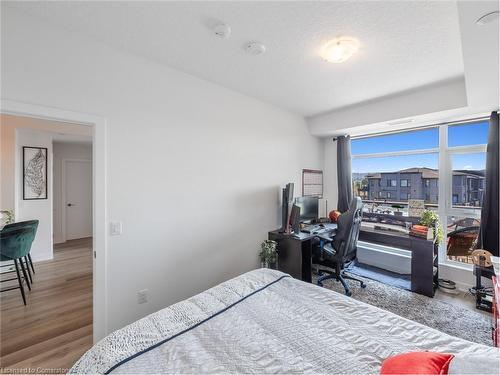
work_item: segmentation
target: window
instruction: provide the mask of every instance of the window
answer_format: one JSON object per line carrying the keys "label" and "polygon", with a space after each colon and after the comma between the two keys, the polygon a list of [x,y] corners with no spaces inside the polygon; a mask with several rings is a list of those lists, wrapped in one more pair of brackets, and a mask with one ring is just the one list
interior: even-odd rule
{"label": "window", "polygon": [[466,146],[470,145],[487,144],[489,124],[488,121],[478,122],[465,124],[453,125],[448,127],[448,147]]}
{"label": "window", "polygon": [[[367,176],[366,192],[364,200],[364,212],[375,214],[379,213],[408,216],[408,200],[423,200],[425,208],[438,212],[445,234],[443,241],[440,245],[439,262],[470,262],[469,250],[477,239],[477,228],[480,218],[485,182],[485,156],[489,122],[485,120],[453,124],[446,124],[425,129],[368,137],[353,138],[351,146],[353,175]],[[465,226],[467,234],[460,237],[461,232],[453,233],[456,229]],[[368,221],[369,215],[365,215],[364,220]],[[376,225],[384,226],[383,222]],[[448,238],[446,233],[452,233]]]}
{"label": "window", "polygon": [[452,207],[457,208],[475,210],[480,210],[482,203],[484,191],[484,186],[486,162],[486,152],[477,153],[455,154],[451,156],[452,192]]}
{"label": "window", "polygon": [[465,263],[473,263],[470,254],[474,249],[478,238],[482,203],[483,202],[486,159],[486,148],[489,123],[486,121],[449,126],[447,130],[447,147],[446,151],[447,167],[446,171],[448,183],[446,190],[448,200],[445,205],[446,216],[443,221],[447,222],[446,256],[447,260]]}

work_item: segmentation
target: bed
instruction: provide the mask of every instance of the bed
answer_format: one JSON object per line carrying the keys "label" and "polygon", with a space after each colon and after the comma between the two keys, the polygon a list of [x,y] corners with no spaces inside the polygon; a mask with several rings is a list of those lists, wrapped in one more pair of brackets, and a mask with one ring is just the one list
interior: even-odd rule
{"label": "bed", "polygon": [[[367,374],[378,373],[383,360],[392,355],[412,351],[436,351],[464,355],[472,361],[476,358],[496,358],[494,366],[498,366],[499,350],[451,336],[378,308],[323,288],[294,279],[276,270],[258,269],[247,273],[216,286],[202,293],[152,314],[112,333],[99,342],[79,359],[69,373],[218,373],[322,373]],[[498,373],[498,368],[491,371]]]}

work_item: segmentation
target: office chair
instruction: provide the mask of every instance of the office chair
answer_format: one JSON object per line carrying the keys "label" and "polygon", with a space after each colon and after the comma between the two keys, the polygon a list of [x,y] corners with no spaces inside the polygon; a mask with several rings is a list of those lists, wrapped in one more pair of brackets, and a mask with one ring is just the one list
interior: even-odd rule
{"label": "office chair", "polygon": [[349,210],[341,215],[338,220],[338,226],[336,235],[330,239],[323,237],[320,238],[320,244],[319,249],[316,249],[313,259],[314,263],[334,269],[336,271],[331,271],[320,269],[320,273],[326,273],[326,275],[320,276],[316,283],[320,286],[323,286],[323,281],[330,279],[335,279],[341,282],[345,290],[345,294],[349,297],[352,294],[345,279],[349,279],[359,282],[362,288],[366,288],[366,284],[361,280],[346,274],[345,269],[356,259],[357,247],[357,242],[361,225],[363,204],[359,197],[355,197],[351,202]]}

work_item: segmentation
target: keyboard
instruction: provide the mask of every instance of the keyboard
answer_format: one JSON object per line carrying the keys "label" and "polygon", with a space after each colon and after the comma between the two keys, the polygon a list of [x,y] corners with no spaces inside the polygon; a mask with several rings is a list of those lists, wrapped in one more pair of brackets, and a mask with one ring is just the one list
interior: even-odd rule
{"label": "keyboard", "polygon": [[307,233],[312,233],[317,232],[325,228],[315,225],[310,225],[305,227],[300,231]]}

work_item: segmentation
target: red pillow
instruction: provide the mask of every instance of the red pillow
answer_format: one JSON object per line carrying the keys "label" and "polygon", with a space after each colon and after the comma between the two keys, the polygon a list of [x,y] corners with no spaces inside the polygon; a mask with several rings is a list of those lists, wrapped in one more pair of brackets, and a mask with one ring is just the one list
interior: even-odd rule
{"label": "red pillow", "polygon": [[387,358],[382,364],[380,374],[448,374],[448,368],[451,361],[455,355],[451,354],[430,352],[413,352],[411,353],[406,353]]}

